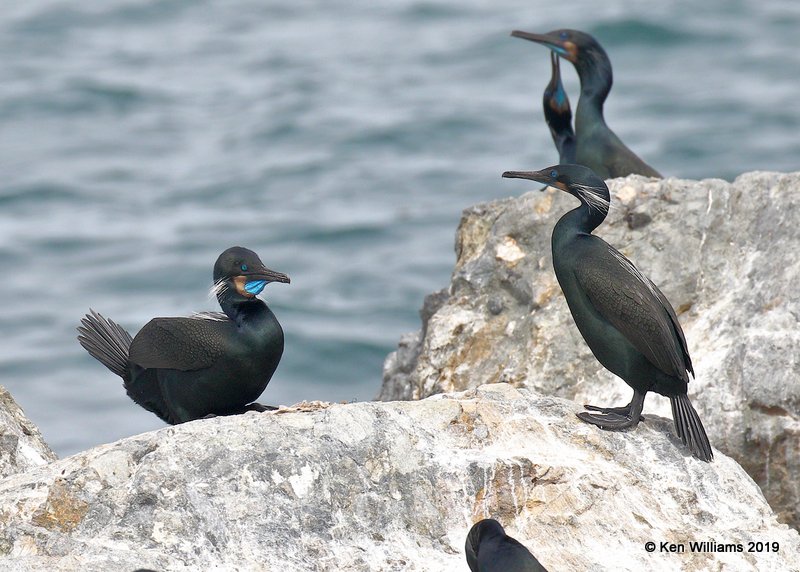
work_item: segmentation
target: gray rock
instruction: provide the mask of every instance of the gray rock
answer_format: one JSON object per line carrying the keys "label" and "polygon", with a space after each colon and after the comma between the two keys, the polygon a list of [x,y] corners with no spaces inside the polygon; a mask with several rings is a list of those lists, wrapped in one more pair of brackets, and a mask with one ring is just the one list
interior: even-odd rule
{"label": "gray rock", "polygon": [[43,465],[58,458],[45,442],[38,428],[27,418],[22,410],[10,394],[4,387],[0,386],[0,479],[10,475]]}
{"label": "gray rock", "polygon": [[[608,220],[594,232],[622,251],[664,291],[680,315],[697,375],[688,390],[714,445],[741,463],[762,489],[782,520],[800,528],[800,296],[797,289],[800,282],[800,174],[758,173],[744,174],[731,184],[721,180],[652,180],[636,176],[609,181],[613,204]],[[387,359],[380,399],[418,399],[440,392],[461,390],[500,381],[585,403],[624,405],[630,400],[631,390],[597,363],[575,328],[552,270],[549,236],[557,219],[577,203],[574,198],[552,189],[465,209],[457,235],[457,260],[447,299],[427,320],[421,333],[403,338],[405,344]],[[668,400],[649,395],[644,410],[670,416]],[[509,183],[509,191],[520,185]]]}
{"label": "gray rock", "polygon": [[[470,525],[483,517],[495,517],[550,570],[800,570],[800,534],[777,521],[758,488],[737,463],[720,453],[711,465],[689,457],[672,435],[670,420],[652,418],[633,433],[602,433],[576,419],[577,404],[500,384],[414,402],[305,405],[276,412],[197,421],[122,440],[0,480],[0,569],[20,571],[125,571],[143,567],[164,571],[195,570],[451,571],[467,569],[462,547]],[[719,544],[742,544],[743,552],[691,553],[688,542],[713,540]],[[778,542],[779,552],[748,553],[748,542]],[[661,553],[660,542],[684,543],[685,554]],[[659,546],[653,554],[644,549],[650,540]]]}

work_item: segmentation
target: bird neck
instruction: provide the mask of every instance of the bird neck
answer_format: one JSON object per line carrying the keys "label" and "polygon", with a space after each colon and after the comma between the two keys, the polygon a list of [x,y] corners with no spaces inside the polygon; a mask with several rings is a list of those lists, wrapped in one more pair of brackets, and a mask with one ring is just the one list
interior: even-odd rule
{"label": "bird neck", "polygon": [[559,162],[562,164],[567,164],[576,163],[576,143],[575,136],[571,129],[567,134],[567,132],[556,134],[553,137],[555,145],[559,153]]}
{"label": "bird neck", "polygon": [[603,116],[603,106],[612,86],[613,78],[610,62],[605,54],[597,53],[592,53],[587,61],[581,62],[581,65],[576,66],[581,86],[581,92],[576,111],[576,131],[578,123],[595,122],[605,123]]}
{"label": "bird neck", "polygon": [[269,314],[269,310],[266,304],[257,298],[243,299],[240,295],[227,291],[218,295],[218,301],[224,313],[238,326],[256,326]]}
{"label": "bird neck", "polygon": [[553,245],[567,241],[583,234],[589,234],[602,223],[608,213],[608,206],[591,206],[581,198],[581,205],[563,215],[555,225],[552,237]]}

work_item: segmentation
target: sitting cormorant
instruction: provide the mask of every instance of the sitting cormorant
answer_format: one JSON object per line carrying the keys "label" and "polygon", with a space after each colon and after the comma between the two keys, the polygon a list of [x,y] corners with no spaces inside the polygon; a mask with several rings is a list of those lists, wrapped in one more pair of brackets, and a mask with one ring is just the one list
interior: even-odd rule
{"label": "sitting cormorant", "polygon": [[575,163],[587,166],[604,179],[619,177],[635,174],[661,178],[660,174],[631,151],[606,124],[603,114],[603,105],[612,86],[612,72],[610,60],[602,47],[591,35],[575,30],[562,29],[543,34],[535,34],[522,31],[512,31],[512,36],[533,41],[544,45],[557,54],[573,63],[579,76],[581,87],[581,93],[577,105],[575,122],[576,150]]}
{"label": "sitting cormorant", "polygon": [[576,145],[575,134],[572,127],[572,114],[569,99],[561,81],[559,56],[554,52],[550,52],[552,73],[551,78],[543,94],[543,106],[545,119],[550,131],[554,143],[559,153],[559,164],[576,163]]}
{"label": "sitting cormorant", "polygon": [[552,254],[554,270],[578,329],[599,362],[607,369],[624,380],[635,391],[631,401],[626,407],[602,408],[587,405],[586,409],[602,413],[597,415],[584,412],[577,414],[580,418],[601,428],[613,430],[636,427],[640,419],[646,392],[653,391],[670,398],[677,435],[697,459],[711,461],[713,454],[703,426],[687,395],[688,373],[694,374],[684,335],[673,308],[661,291],[622,254],[591,232],[606,218],[610,203],[610,193],[603,180],[588,168],[580,165],[558,165],[534,172],[505,172],[502,177],[529,179],[567,191],[582,203],[560,218],[552,233]]}
{"label": "sitting cormorant", "polygon": [[203,313],[188,317],[159,317],[148,322],[133,339],[122,327],[92,311],[81,320],[78,340],[91,355],[120,377],[129,396],[137,403],[171,425],[209,416],[235,414],[250,410],[263,411],[269,408],[254,402],[267,386],[282,356],[284,341],[282,328],[269,307],[256,297],[269,282],[289,283],[290,279],[284,274],[268,269],[253,251],[240,247],[232,247],[223,252],[216,261],[213,272],[214,291],[224,313]]}
{"label": "sitting cormorant", "polygon": [[493,519],[483,519],[475,524],[468,533],[465,545],[466,558],[471,572],[548,572],[529,551],[526,547],[513,538],[507,535],[499,522]]}

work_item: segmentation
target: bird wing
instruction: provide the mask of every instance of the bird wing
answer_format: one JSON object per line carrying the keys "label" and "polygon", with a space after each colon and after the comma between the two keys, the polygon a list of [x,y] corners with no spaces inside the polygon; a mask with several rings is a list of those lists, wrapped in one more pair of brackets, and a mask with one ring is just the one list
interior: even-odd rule
{"label": "bird wing", "polygon": [[144,368],[164,368],[188,371],[209,368],[226,352],[226,342],[235,327],[231,319],[210,319],[203,317],[162,317],[152,319],[138,333],[131,344],[129,357],[130,361]]}
{"label": "bird wing", "polygon": [[618,136],[608,128],[607,137],[600,142],[598,148],[602,149],[602,161],[608,172],[604,178],[614,178],[627,176],[631,174],[637,174],[649,177],[663,178],[658,172],[645,162],[620,140]]}
{"label": "bird wing", "polygon": [[617,177],[626,176],[630,174],[638,174],[644,176],[658,178],[662,178],[662,175],[636,155],[629,149],[629,148],[625,147],[622,149],[618,149],[613,156],[609,158],[609,170],[612,178]]}
{"label": "bird wing", "polygon": [[576,266],[576,276],[581,287],[597,311],[609,322],[639,351],[653,364],[667,374],[688,381],[687,369],[691,370],[685,339],[674,311],[666,298],[650,280],[645,276],[621,253],[600,239],[592,236],[594,247]]}
{"label": "bird wing", "polygon": [[685,369],[694,376],[694,372],[693,367],[689,353],[687,343],[683,332],[674,309],[664,294],[653,283],[653,287],[658,297],[668,314],[675,332],[678,338],[680,349],[683,354]]}

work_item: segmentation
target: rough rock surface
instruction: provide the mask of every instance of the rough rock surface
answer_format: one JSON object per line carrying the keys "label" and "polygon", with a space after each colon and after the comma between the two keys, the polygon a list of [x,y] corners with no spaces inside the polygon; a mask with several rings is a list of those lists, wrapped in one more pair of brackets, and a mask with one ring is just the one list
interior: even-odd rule
{"label": "rough rock surface", "polygon": [[[577,404],[499,383],[459,394],[437,396],[423,401],[339,405],[315,404],[269,413],[197,421],[130,438],[0,480],[0,569],[24,571],[130,571],[142,566],[158,570],[351,570],[375,572],[386,570],[450,571],[467,569],[462,547],[470,525],[481,517],[496,517],[551,570],[800,570],[800,534],[778,521],[755,484],[737,463],[721,454],[710,465],[688,456],[673,436],[670,421],[654,417],[633,433],[600,432],[576,419]],[[742,544],[744,552],[691,553],[688,542],[712,540],[719,544]],[[750,541],[778,542],[778,552],[747,552]],[[661,541],[685,544],[683,554],[660,552]],[[660,546],[653,554],[644,549],[649,540]]]}
{"label": "rough rock surface", "polygon": [[26,418],[22,410],[10,394],[4,387],[0,386],[0,478],[8,476],[35,467],[43,465],[58,458],[45,442],[38,428]]}
{"label": "rough rock surface", "polygon": [[[800,174],[756,173],[743,174],[731,184],[721,180],[653,180],[635,176],[609,181],[613,211],[595,232],[624,253],[661,288],[677,310],[687,338],[697,376],[688,388],[713,445],[740,462],[759,485],[782,520],[800,528],[800,296],[797,286],[800,282]],[[574,325],[552,270],[550,235],[557,218],[577,204],[574,198],[551,188],[465,210],[456,239],[457,260],[450,287],[426,300],[422,331],[404,336],[396,352],[387,357],[380,399],[419,399],[439,392],[454,391],[498,381],[531,387],[543,393],[601,405],[625,405],[632,391],[595,361]],[[668,400],[650,394],[644,410],[670,416]]]}

